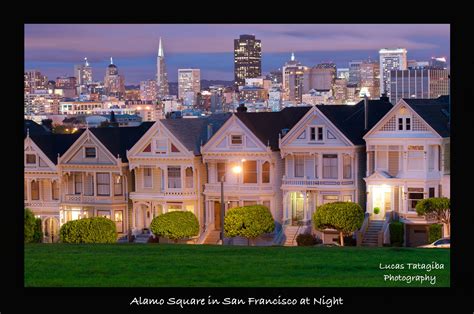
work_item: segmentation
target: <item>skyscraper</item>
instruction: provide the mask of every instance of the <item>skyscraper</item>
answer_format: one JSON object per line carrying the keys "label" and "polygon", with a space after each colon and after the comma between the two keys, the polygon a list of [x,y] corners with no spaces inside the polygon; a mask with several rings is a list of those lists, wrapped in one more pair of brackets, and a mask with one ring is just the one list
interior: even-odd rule
{"label": "skyscraper", "polygon": [[240,39],[234,39],[234,82],[236,86],[244,86],[246,78],[253,78],[261,76],[261,40],[256,39],[254,35],[240,35]]}
{"label": "skyscraper", "polygon": [[402,98],[428,98],[430,99],[437,98],[442,95],[449,95],[449,79],[448,77],[449,73],[447,69],[421,68],[414,68],[416,69],[398,70],[392,70],[390,79],[391,85],[390,103],[395,104]]}
{"label": "skyscraper", "polygon": [[144,81],[140,81],[140,100],[143,101],[150,101],[154,102],[156,101],[158,96],[157,91],[157,85],[155,80],[148,80]]}
{"label": "skyscraper", "polygon": [[429,63],[429,64],[431,68],[442,69],[447,69],[447,62],[445,57],[432,57]]}
{"label": "skyscraper", "polygon": [[84,58],[84,64],[74,66],[74,76],[76,77],[77,83],[78,86],[90,84],[92,83],[92,68],[89,64],[87,58]]}
{"label": "skyscraper", "polygon": [[[200,69],[178,69],[178,98],[182,99],[189,98],[191,94],[187,92],[193,92],[193,100],[201,90],[200,79]],[[191,106],[190,101],[185,101]],[[194,99],[192,102],[194,103]]]}
{"label": "skyscraper", "polygon": [[349,63],[349,79],[348,84],[355,85],[359,86],[360,82],[360,67],[362,63],[362,61],[360,60],[355,60],[350,62]]}
{"label": "skyscraper", "polygon": [[[288,60],[282,68],[282,100],[295,100],[295,95],[302,95],[303,74],[304,68],[301,63],[296,60],[294,53],[292,53],[289,62]],[[299,85],[299,81],[301,84],[301,92],[294,92],[294,87]],[[291,93],[290,90],[290,75],[292,76],[291,79],[292,81],[291,86],[293,87]],[[297,76],[301,74],[301,79]],[[295,85],[295,81],[298,81],[296,84]],[[290,94],[292,95],[290,98]],[[301,96],[299,99],[301,100]]]}
{"label": "skyscraper", "polygon": [[380,66],[378,62],[369,60],[363,62],[360,66],[360,87],[361,93],[363,92],[367,97],[371,99],[375,99],[379,98],[380,94]]}
{"label": "skyscraper", "polygon": [[24,73],[24,92],[27,93],[32,93],[36,90],[45,90],[47,87],[48,82],[48,78],[39,71],[35,70],[29,70],[25,72]]}
{"label": "skyscraper", "polygon": [[391,89],[390,80],[390,74],[391,70],[407,70],[407,51],[405,48],[389,49],[384,48],[379,51],[380,65],[380,93],[382,94],[386,93],[387,96],[390,97],[390,87]]}
{"label": "skyscraper", "polygon": [[110,59],[110,63],[106,70],[106,74],[104,80],[104,85],[106,94],[110,96],[123,97],[125,93],[124,78],[123,76],[119,75],[117,66],[113,62],[112,56]]}
{"label": "skyscraper", "polygon": [[159,45],[157,59],[157,73],[156,82],[158,90],[158,95],[159,97],[163,97],[169,94],[169,87],[168,83],[166,67],[165,65],[164,52],[161,37],[160,37],[159,41]]}

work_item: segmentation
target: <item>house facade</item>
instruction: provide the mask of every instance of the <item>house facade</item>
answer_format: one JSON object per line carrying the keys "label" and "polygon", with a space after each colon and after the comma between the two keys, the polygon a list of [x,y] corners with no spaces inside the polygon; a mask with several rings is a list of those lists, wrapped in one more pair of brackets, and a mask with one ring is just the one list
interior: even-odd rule
{"label": "house facade", "polygon": [[154,124],[136,143],[127,153],[130,162],[129,166],[134,178],[134,189],[130,196],[133,208],[132,223],[133,234],[138,234],[149,228],[152,219],[158,215],[173,211],[189,211],[195,214],[199,221],[200,229],[200,234],[205,231],[208,224],[208,218],[205,211],[204,200],[202,193],[202,188],[207,181],[207,174],[206,167],[203,162],[199,148],[201,144],[206,142],[212,131],[216,131],[230,115],[226,114],[200,119],[171,119],[157,120]]}
{"label": "house facade", "polygon": [[[367,211],[373,219],[383,219],[387,212],[394,211],[399,217],[401,222],[405,223],[405,245],[410,246],[425,244],[428,240],[428,227],[433,221],[417,215],[415,208],[419,200],[432,197],[450,196],[449,151],[450,140],[448,104],[448,98],[443,96],[437,99],[401,99],[364,137],[367,144],[367,171],[365,179],[367,186]],[[378,208],[378,214],[374,213],[374,208]]]}

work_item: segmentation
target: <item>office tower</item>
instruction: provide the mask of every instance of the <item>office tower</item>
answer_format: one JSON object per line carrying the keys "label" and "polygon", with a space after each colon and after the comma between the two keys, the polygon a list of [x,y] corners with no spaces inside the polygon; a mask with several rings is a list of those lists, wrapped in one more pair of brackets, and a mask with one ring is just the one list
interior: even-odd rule
{"label": "office tower", "polygon": [[240,39],[234,39],[234,84],[237,86],[244,86],[246,78],[252,78],[261,76],[261,40],[256,39],[254,35],[240,35]]}
{"label": "office tower", "polygon": [[437,98],[442,95],[449,95],[449,79],[448,77],[449,73],[447,69],[417,68],[418,69],[396,70],[392,70],[390,79],[391,85],[390,103],[395,104],[402,98],[419,98],[430,99]]}
{"label": "office tower", "polygon": [[349,79],[348,83],[352,85],[356,84],[358,86],[360,83],[360,67],[362,63],[362,61],[360,60],[356,60],[349,62]]}
{"label": "office tower", "polygon": [[157,84],[155,80],[148,80],[144,81],[140,81],[140,100],[143,101],[147,101],[156,102],[156,101],[158,97],[158,91]]}
{"label": "office tower", "polygon": [[334,100],[336,104],[343,104],[346,102],[347,98],[347,79],[344,77],[340,78],[336,78],[334,82],[333,89]]}
{"label": "office tower", "polygon": [[447,69],[447,62],[445,57],[432,57],[430,61],[429,60],[429,64],[431,68],[442,69]]}
{"label": "office tower", "polygon": [[[201,90],[200,77],[200,69],[178,69],[178,98],[186,100],[186,105],[191,105],[194,103],[194,99]],[[192,98],[192,103],[189,103]]]}
{"label": "office tower", "polygon": [[75,89],[76,85],[77,85],[77,81],[76,77],[72,77],[62,76],[63,77],[58,77],[56,78],[55,87],[57,89]]}
{"label": "office tower", "polygon": [[267,78],[273,83],[277,83],[281,84],[283,79],[281,68],[277,70],[271,71],[269,75],[267,75]]}
{"label": "office tower", "polygon": [[104,83],[105,91],[108,96],[123,97],[125,93],[124,81],[124,77],[119,74],[117,66],[113,62],[112,56],[110,59],[110,63],[106,70],[106,74],[104,78]]}
{"label": "office tower", "polygon": [[317,90],[330,90],[332,87],[336,78],[336,65],[333,63],[320,63],[311,69],[312,74],[312,80],[310,83],[310,88]]}
{"label": "office tower", "polygon": [[378,62],[369,60],[363,62],[360,66],[360,87],[361,91],[364,90],[364,94],[371,99],[375,99],[379,98],[380,94],[380,66]]}
{"label": "office tower", "polygon": [[403,48],[392,49],[388,49],[384,48],[379,51],[380,67],[380,93],[385,94],[390,98],[390,90],[391,86],[390,82],[391,70],[407,70],[407,50]]}
{"label": "office tower", "polygon": [[[295,101],[295,95],[300,95],[304,92],[302,91],[303,85],[303,77],[299,77],[300,75],[303,76],[305,68],[301,63],[296,60],[294,53],[292,53],[289,61],[286,62],[282,68],[282,100],[289,101],[287,100]],[[292,84],[291,82],[292,90],[290,94],[290,74],[291,78]],[[295,87],[301,89],[301,92],[294,91]],[[301,98],[298,99],[301,101]]]}
{"label": "office tower", "polygon": [[36,90],[43,90],[47,89],[48,81],[47,77],[41,74],[41,72],[36,70],[29,70],[25,72],[24,73],[24,92],[27,93],[31,93],[35,91]]}
{"label": "office tower", "polygon": [[221,112],[223,111],[224,95],[223,97],[224,86],[222,85],[212,85],[208,87],[211,94],[211,100],[210,98],[211,103],[210,108],[211,113],[213,113],[217,111]]}
{"label": "office tower", "polygon": [[160,37],[159,41],[159,45],[157,57],[157,74],[156,81],[158,89],[158,97],[163,97],[169,95],[169,87],[166,68],[164,56],[164,52],[161,37]]}
{"label": "office tower", "polygon": [[82,85],[87,85],[92,83],[92,68],[89,64],[87,58],[84,58],[84,64],[74,66],[74,77],[75,75],[77,81],[77,85],[81,86]]}

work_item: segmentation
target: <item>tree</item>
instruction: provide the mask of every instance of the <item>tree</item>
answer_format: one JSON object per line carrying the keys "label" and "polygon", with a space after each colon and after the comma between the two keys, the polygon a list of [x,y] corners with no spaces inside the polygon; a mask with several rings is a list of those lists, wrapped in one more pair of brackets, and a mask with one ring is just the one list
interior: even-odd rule
{"label": "tree", "polygon": [[36,222],[36,219],[33,213],[29,208],[25,208],[24,213],[24,241],[25,243],[29,243],[33,242],[34,238]]}
{"label": "tree", "polygon": [[176,244],[179,239],[184,239],[199,235],[199,223],[197,218],[192,212],[186,211],[175,211],[159,215],[153,219],[150,225],[150,229],[154,234],[158,236],[162,236],[174,240]]}
{"label": "tree", "polygon": [[445,229],[445,235],[450,235],[450,199],[445,197],[439,197],[437,198],[429,198],[421,200],[418,202],[415,208],[418,215],[421,216],[425,216],[429,219],[433,219],[443,224]]}
{"label": "tree", "polygon": [[349,202],[336,202],[325,204],[317,208],[313,215],[313,226],[318,230],[322,231],[327,228],[330,228],[338,230],[340,235],[340,242],[341,246],[344,246],[344,235],[348,235],[361,228],[364,218],[364,213],[362,208],[357,203]]}
{"label": "tree", "polygon": [[248,239],[248,244],[256,238],[265,233],[269,233],[274,231],[275,225],[273,217],[270,211],[267,207],[260,205],[250,206],[238,207],[229,209],[224,218],[224,228],[225,236],[230,237],[240,236]]}

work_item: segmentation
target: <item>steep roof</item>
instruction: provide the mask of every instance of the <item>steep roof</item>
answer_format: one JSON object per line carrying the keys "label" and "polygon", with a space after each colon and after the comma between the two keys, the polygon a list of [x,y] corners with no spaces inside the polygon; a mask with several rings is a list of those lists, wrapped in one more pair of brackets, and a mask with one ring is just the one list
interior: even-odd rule
{"label": "steep roof", "polygon": [[25,119],[24,122],[24,136],[25,138],[28,132],[29,132],[30,135],[37,134],[35,135],[45,134],[49,134],[50,132],[49,130],[42,125],[41,125],[37,123],[32,120],[29,120]]}
{"label": "steep roof", "polygon": [[212,134],[216,133],[217,131],[231,115],[230,113],[225,113],[223,114],[214,114],[207,117],[197,118],[164,119],[160,120],[167,129],[189,150],[194,152],[195,155],[200,155],[200,146],[205,144],[208,140],[207,135],[207,129],[209,124],[212,125]]}
{"label": "steep roof", "polygon": [[115,157],[119,155],[124,162],[128,162],[126,151],[132,147],[155,122],[142,122],[139,126],[133,127],[115,127],[93,128],[89,129],[99,140]]}
{"label": "steep roof", "polygon": [[365,124],[364,99],[355,105],[315,105],[354,145],[364,145],[365,143],[363,136],[388,112],[393,106],[390,102],[378,99],[376,100],[368,100],[368,128],[365,130]]}
{"label": "steep roof", "polygon": [[405,102],[433,128],[440,136],[445,137],[450,137],[449,116],[448,109],[449,111],[449,96],[441,96],[435,99],[407,99],[403,98],[404,103]]}
{"label": "steep roof", "polygon": [[30,137],[33,141],[51,161],[55,164],[57,164],[57,158],[58,154],[62,156],[79,137],[83,133],[83,129],[73,134],[56,134],[52,133],[42,134],[31,134],[30,132]]}
{"label": "steep roof", "polygon": [[279,136],[282,132],[282,129],[290,129],[310,110],[311,106],[302,106],[298,107],[287,107],[278,112],[237,112],[235,114],[246,126],[251,131],[259,138],[264,145],[270,144],[271,149],[275,152],[279,150],[278,144]]}

